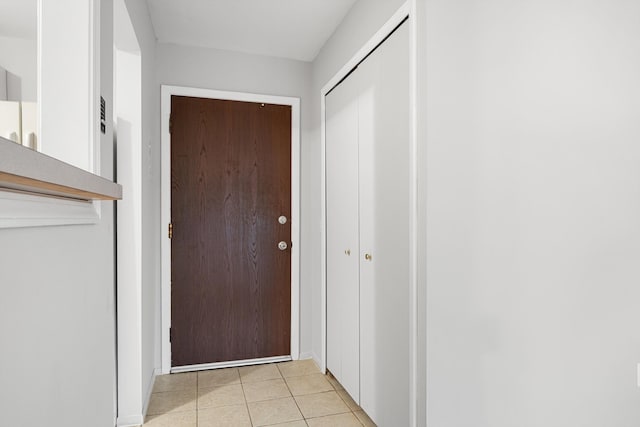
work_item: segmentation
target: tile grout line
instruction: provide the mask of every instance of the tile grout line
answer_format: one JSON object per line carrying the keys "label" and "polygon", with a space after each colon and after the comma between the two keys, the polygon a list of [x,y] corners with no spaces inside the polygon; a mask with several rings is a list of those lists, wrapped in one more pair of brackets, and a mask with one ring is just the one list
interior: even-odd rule
{"label": "tile grout line", "polygon": [[199,381],[200,371],[196,372],[196,427],[198,427],[199,423],[199,407],[198,403],[199,397]]}
{"label": "tile grout line", "polygon": [[[341,413],[337,414],[332,414],[323,416],[306,418],[302,412],[295,397],[292,392],[286,379],[283,374],[283,377],[285,384],[289,390],[298,409],[303,417],[304,422],[308,425],[307,420],[329,416],[351,413],[362,426],[363,424],[359,418],[355,415],[354,411],[339,393],[335,386],[327,379],[327,375],[319,372],[319,374],[323,375],[332,388],[332,390],[328,391],[318,392],[305,394],[299,396],[306,396],[314,394],[318,394],[330,392],[332,391],[336,393],[341,400],[347,406],[348,412]],[[306,374],[304,375],[293,376],[296,377],[301,377],[308,376],[316,374]]]}
{"label": "tile grout line", "polygon": [[298,403],[290,388],[288,383],[278,365],[278,369],[289,392],[299,412],[302,417],[302,419],[308,427],[308,423],[306,422],[306,418],[298,404]]}
{"label": "tile grout line", "polygon": [[[338,390],[334,384],[330,381],[329,382],[334,389],[336,393],[345,404],[350,411],[350,412],[363,427],[365,425],[364,424],[356,414],[355,415],[356,410],[352,409],[349,404],[343,397],[339,392],[341,390]],[[336,378],[332,376],[332,377],[336,383],[341,385],[342,386]],[[348,393],[344,388],[340,389],[345,392],[348,396]],[[358,406],[359,409],[356,411],[361,411],[365,411],[361,409],[359,405]],[[327,374],[324,375],[327,376]]]}
{"label": "tile grout line", "polygon": [[241,387],[243,392],[243,396],[246,409],[249,416],[251,427],[255,427],[251,413],[248,406],[248,402],[244,387],[244,383],[242,380],[242,376],[241,376],[239,368],[238,369],[238,375],[240,382]]}
{"label": "tile grout line", "polygon": [[[289,385],[280,368],[279,363],[276,363],[276,368],[288,391],[293,399],[295,405],[302,417],[300,420],[304,422],[304,424],[308,426],[308,420],[318,418],[323,418],[324,416],[306,418],[303,413]],[[333,383],[329,381],[332,390],[326,390],[323,392],[308,393],[307,395],[324,393],[333,391],[347,407],[349,411],[342,413],[342,414],[351,413],[360,425],[365,425],[355,414],[356,410],[352,409],[344,397],[340,395],[338,388]],[[233,368],[236,370],[243,395],[243,400],[250,420],[251,426],[255,427],[254,421],[248,406],[248,400],[246,395],[246,391],[244,387],[245,383],[240,375],[239,368]],[[199,416],[200,409],[199,404],[200,387],[199,386],[199,372],[196,375],[196,427],[200,425]],[[293,377],[303,377],[313,375],[316,373],[308,373],[305,375],[298,375]],[[258,381],[254,381],[255,383],[264,382],[272,380],[277,380],[277,378]],[[272,399],[261,400],[260,402],[267,402],[273,400],[277,400],[280,398],[274,398]],[[341,413],[336,414],[330,414],[325,416],[340,415]],[[327,379],[327,374],[323,376]]]}
{"label": "tile grout line", "polygon": [[[360,420],[349,406],[340,395],[334,385],[327,379],[327,375],[319,372],[322,376],[323,375],[333,390],[329,391],[319,392],[315,393],[311,393],[304,395],[299,396],[308,396],[313,394],[328,393],[332,391],[337,394],[339,399],[346,405],[349,412],[343,412],[344,414],[351,413],[361,425],[362,423]],[[281,370],[280,373],[293,399],[304,422],[308,427],[309,423],[306,421],[308,420],[316,418],[321,418],[324,416],[316,417],[311,417],[307,418],[302,412],[298,403],[289,385]],[[308,374],[304,375],[298,375],[295,377],[302,377],[311,375],[315,374]],[[340,415],[338,414],[330,414],[333,415]],[[278,371],[280,369],[278,366]]]}

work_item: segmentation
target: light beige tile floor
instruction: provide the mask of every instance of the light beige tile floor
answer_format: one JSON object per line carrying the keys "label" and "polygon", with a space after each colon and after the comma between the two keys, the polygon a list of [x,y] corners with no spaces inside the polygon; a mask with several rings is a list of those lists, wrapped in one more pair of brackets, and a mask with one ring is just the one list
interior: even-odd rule
{"label": "light beige tile floor", "polygon": [[323,426],[340,427],[363,426],[370,427],[375,425],[334,378],[322,374],[312,360],[290,362],[159,376],[156,380],[144,426],[157,427],[254,427],[262,426],[285,427],[318,427]]}

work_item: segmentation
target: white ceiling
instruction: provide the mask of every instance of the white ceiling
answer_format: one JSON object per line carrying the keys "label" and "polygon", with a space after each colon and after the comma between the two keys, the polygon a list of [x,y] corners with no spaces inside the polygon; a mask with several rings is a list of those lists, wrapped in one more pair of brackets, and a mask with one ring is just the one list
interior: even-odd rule
{"label": "white ceiling", "polygon": [[159,42],[205,47],[308,61],[312,61],[347,13],[356,0],[162,0],[147,0],[155,32]]}
{"label": "white ceiling", "polygon": [[0,0],[0,36],[21,38],[28,39],[35,39],[37,28],[37,0]]}

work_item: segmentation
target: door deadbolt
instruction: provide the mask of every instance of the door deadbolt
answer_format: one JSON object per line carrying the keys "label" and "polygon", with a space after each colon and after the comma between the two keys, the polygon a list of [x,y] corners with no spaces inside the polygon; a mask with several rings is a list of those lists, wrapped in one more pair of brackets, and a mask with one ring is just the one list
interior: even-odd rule
{"label": "door deadbolt", "polygon": [[286,224],[287,222],[287,217],[283,215],[278,218],[278,222],[282,225]]}
{"label": "door deadbolt", "polygon": [[284,241],[280,241],[278,244],[278,248],[282,251],[286,250],[288,247],[287,243]]}

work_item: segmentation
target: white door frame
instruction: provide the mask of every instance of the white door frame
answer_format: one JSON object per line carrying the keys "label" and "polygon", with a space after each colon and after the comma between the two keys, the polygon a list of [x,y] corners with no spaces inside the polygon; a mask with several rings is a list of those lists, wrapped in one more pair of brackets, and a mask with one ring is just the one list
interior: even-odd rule
{"label": "white door frame", "polygon": [[417,409],[416,405],[417,391],[417,371],[418,313],[417,298],[418,292],[417,269],[417,222],[418,214],[417,171],[417,119],[416,115],[417,107],[416,97],[417,83],[417,44],[416,39],[417,35],[415,18],[416,0],[407,0],[392,16],[321,89],[321,249],[321,371],[326,374],[327,352],[326,348],[327,334],[326,316],[327,304],[326,294],[327,286],[326,225],[326,125],[325,121],[326,95],[338,84],[406,19],[409,18],[410,32],[410,149],[411,156],[410,165],[410,203],[410,258],[410,275],[411,279],[410,288],[410,325],[408,325],[408,334],[410,334],[410,360],[397,362],[410,364],[410,412],[411,427],[417,425]]}
{"label": "white door frame", "polygon": [[[291,359],[295,360],[299,359],[300,300],[300,227],[299,223],[300,215],[300,99],[295,97],[277,96],[166,85],[162,85],[161,90],[161,252],[161,347],[162,373],[166,374],[171,372],[198,369],[197,365],[183,369],[171,369],[171,346],[169,338],[169,330],[171,323],[171,243],[167,233],[167,227],[171,220],[171,192],[170,179],[171,171],[169,121],[171,110],[171,95],[262,103],[288,105],[292,107],[291,127],[291,257]],[[265,362],[268,359],[251,359],[253,360],[215,364],[211,364],[207,367],[218,367]]]}

